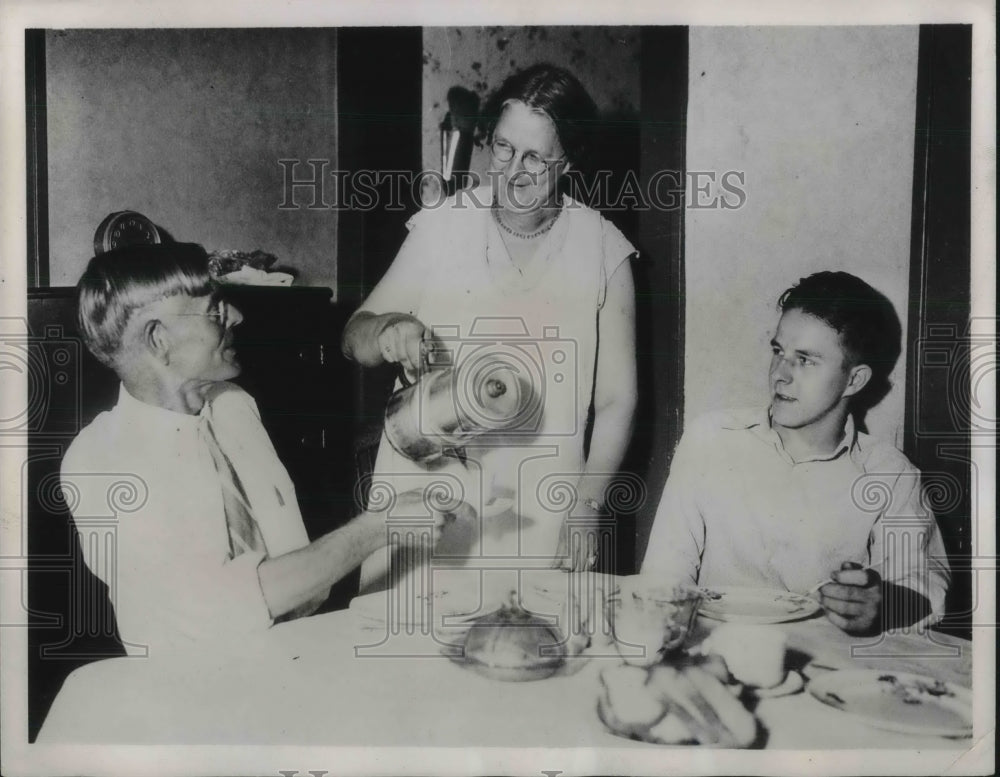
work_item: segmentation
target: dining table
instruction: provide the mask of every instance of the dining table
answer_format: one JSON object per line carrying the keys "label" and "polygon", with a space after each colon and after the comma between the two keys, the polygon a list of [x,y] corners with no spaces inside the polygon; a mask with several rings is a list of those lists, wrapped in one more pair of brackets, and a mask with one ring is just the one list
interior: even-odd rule
{"label": "dining table", "polygon": [[[308,745],[370,747],[671,748],[615,735],[597,715],[602,672],[623,662],[605,613],[607,594],[617,584],[614,576],[593,574],[585,579],[553,570],[541,575],[549,592],[568,586],[562,604],[554,603],[546,616],[568,618],[564,603],[584,593],[594,606],[584,619],[588,645],[550,678],[510,683],[470,670],[457,647],[469,623],[439,607],[431,627],[385,593],[356,598],[357,606],[282,623],[219,649],[207,648],[163,655],[113,658],[85,665],[69,675],[53,704],[37,740],[39,744],[82,743],[220,745]],[[838,629],[819,611],[798,620],[768,625],[786,634],[786,668],[803,676],[803,691],[757,700],[753,710],[762,733],[756,746],[765,749],[965,749],[970,739],[893,731],[820,701],[807,691],[809,683],[834,672],[860,669],[924,675],[965,689],[972,686],[971,642],[928,629],[912,628],[869,637],[852,636]],[[719,620],[697,616],[686,646],[693,650],[719,626]],[[532,608],[546,609],[537,599]]]}

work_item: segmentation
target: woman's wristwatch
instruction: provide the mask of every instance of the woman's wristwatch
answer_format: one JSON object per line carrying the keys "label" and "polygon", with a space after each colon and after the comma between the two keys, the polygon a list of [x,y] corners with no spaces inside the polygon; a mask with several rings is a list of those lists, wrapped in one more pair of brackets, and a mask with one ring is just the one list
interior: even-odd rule
{"label": "woman's wristwatch", "polygon": [[[582,500],[582,504],[589,508],[597,514],[602,514],[603,510],[602,506],[598,500],[592,497],[587,497]],[[591,553],[586,560],[586,570],[593,570],[596,566],[598,559],[596,543],[591,549]]]}

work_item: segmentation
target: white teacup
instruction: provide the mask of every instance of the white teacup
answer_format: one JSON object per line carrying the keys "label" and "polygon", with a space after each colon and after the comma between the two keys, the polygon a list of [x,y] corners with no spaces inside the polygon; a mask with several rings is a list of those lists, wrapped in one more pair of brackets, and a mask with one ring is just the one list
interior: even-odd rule
{"label": "white teacup", "polygon": [[730,672],[736,680],[746,685],[762,688],[773,688],[785,680],[785,650],[787,639],[785,632],[773,626],[757,625],[723,624],[715,628],[701,645],[701,652],[719,655],[723,658]]}

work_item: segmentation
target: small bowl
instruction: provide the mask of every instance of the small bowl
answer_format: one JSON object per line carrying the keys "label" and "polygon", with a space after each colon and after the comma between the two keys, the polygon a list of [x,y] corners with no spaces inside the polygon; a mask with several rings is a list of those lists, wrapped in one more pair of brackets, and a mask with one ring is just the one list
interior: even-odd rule
{"label": "small bowl", "polygon": [[660,662],[666,654],[683,646],[690,632],[702,599],[701,591],[686,585],[659,585],[647,580],[625,578],[621,581],[620,592],[608,598],[609,620],[612,625],[616,644],[620,655],[629,664],[647,666]]}
{"label": "small bowl", "polygon": [[460,652],[450,656],[452,660],[484,676],[503,681],[531,681],[550,677],[562,668],[567,654],[567,646],[560,629],[553,623],[522,608],[517,600],[516,592],[512,590],[510,603],[502,606],[496,611],[472,620],[465,634]]}

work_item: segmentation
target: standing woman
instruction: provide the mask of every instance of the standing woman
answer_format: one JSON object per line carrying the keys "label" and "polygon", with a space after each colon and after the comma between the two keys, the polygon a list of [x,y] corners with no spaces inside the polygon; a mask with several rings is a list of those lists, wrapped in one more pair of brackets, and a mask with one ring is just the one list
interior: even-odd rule
{"label": "standing woman", "polygon": [[[605,488],[621,464],[630,436],[636,399],[633,280],[629,261],[637,252],[618,229],[596,212],[559,191],[564,175],[579,165],[596,119],[595,104],[577,79],[561,68],[542,63],[509,76],[485,109],[491,161],[486,185],[456,194],[437,207],[420,210],[407,224],[410,232],[393,264],[346,326],[343,339],[344,354],[367,367],[393,361],[412,373],[420,366],[422,339],[456,331],[464,345],[447,344],[460,358],[497,344],[520,347],[538,359],[542,416],[536,434],[511,436],[488,448],[469,448],[466,462],[450,458],[443,469],[462,480],[467,500],[481,511],[478,525],[447,527],[435,553],[435,567],[447,557],[454,566],[475,565],[479,556],[517,558],[523,567],[547,566],[558,552],[564,518],[602,514]],[[373,483],[383,479],[400,491],[412,489],[415,477],[440,475],[397,454],[382,434]],[[389,559],[372,557],[362,570],[362,592],[386,587]],[[561,501],[552,486],[557,479],[573,482],[576,505]],[[585,456],[584,438],[590,409],[594,413],[589,455]],[[492,504],[509,504],[512,508],[491,516]]]}

